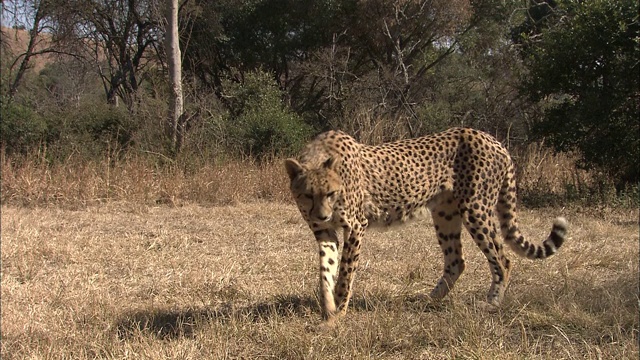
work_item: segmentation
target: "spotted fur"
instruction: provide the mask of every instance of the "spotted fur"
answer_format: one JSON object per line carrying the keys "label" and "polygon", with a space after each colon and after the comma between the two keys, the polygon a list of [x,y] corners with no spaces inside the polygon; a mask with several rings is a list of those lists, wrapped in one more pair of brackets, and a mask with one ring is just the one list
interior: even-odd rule
{"label": "spotted fur", "polygon": [[[285,167],[291,181],[290,188],[301,213],[313,232],[319,247],[320,289],[321,305],[325,319],[330,321],[345,313],[352,294],[353,277],[360,259],[360,250],[365,230],[374,224],[386,226],[405,222],[428,209],[431,213],[438,240],[444,255],[444,270],[442,276],[430,294],[431,298],[439,299],[447,295],[465,268],[460,238],[463,225],[486,257],[490,266],[492,281],[486,300],[494,306],[499,306],[508,283],[512,264],[503,251],[503,239],[517,254],[533,259],[542,259],[554,254],[566,239],[567,221],[560,217],[555,220],[549,236],[540,245],[526,241],[520,232],[516,215],[516,185],[514,164],[506,149],[496,140],[488,134],[468,128],[454,128],[434,135],[371,146],[359,143],[345,132],[331,131],[321,134],[304,149],[299,159],[286,159]],[[339,231],[343,233],[343,250],[338,263]]]}

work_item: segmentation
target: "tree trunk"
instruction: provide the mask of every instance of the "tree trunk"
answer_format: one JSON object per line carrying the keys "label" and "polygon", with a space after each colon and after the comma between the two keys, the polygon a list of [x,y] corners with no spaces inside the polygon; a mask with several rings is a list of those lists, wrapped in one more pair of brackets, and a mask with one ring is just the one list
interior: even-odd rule
{"label": "tree trunk", "polygon": [[37,6],[32,28],[29,31],[29,41],[21,63],[15,77],[11,83],[9,90],[9,99],[13,99],[23,79],[25,72],[29,68],[31,59],[34,55],[37,41],[40,34],[40,21],[42,20],[43,14],[42,5],[33,5]]}
{"label": "tree trunk", "polygon": [[178,19],[178,13],[179,5],[178,0],[167,0],[166,29],[165,38],[169,77],[171,87],[169,105],[169,136],[173,154],[176,155],[180,150],[182,139],[181,122],[180,120],[183,115],[183,102],[181,62],[181,52],[179,44]]}

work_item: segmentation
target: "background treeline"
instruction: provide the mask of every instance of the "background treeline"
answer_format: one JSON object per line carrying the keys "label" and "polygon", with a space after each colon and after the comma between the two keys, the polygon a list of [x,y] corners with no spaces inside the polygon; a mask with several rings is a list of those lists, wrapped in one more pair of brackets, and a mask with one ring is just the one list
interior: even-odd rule
{"label": "background treeline", "polygon": [[[107,184],[103,192],[71,196],[45,181],[65,178],[65,168],[80,188],[88,184],[78,174],[101,179],[135,166],[138,180],[148,179],[158,197],[203,199],[196,192],[189,196],[156,178],[164,176],[183,179],[239,160],[259,173],[274,159],[294,153],[316,133],[331,128],[343,129],[364,142],[373,143],[427,134],[453,126],[471,126],[494,134],[517,155],[525,193],[538,200],[551,191],[568,198],[626,199],[637,206],[640,150],[639,27],[637,0],[554,1],[550,0],[429,0],[425,1],[357,0],[332,1],[262,0],[181,0],[179,18],[185,112],[178,123],[179,147],[170,144],[168,112],[169,89],[164,38],[164,0],[14,0],[2,2],[1,127],[3,202],[43,197],[47,201],[65,196],[92,199],[133,196],[120,185]],[[26,188],[39,181],[49,195],[28,195]],[[256,182],[259,194],[279,193],[265,180]],[[208,185],[216,180],[198,178]],[[24,178],[35,178],[25,186]]]}

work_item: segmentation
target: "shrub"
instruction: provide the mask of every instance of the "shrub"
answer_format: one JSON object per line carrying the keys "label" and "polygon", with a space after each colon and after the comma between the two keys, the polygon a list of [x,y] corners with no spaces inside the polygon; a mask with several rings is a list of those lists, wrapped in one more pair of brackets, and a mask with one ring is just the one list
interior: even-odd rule
{"label": "shrub", "polygon": [[559,22],[545,30],[530,50],[532,55],[526,58],[530,71],[524,82],[523,90],[532,100],[541,102],[546,107],[545,116],[534,123],[533,133],[540,138],[545,138],[559,150],[579,150],[582,157],[582,166],[588,169],[602,170],[615,180],[616,189],[620,192],[628,185],[637,184],[640,179],[640,167],[637,160],[640,156],[640,128],[638,120],[639,101],[638,97],[639,79],[637,75],[638,56],[637,35],[639,30],[637,2],[630,0],[600,0],[587,2],[560,2],[556,13],[566,13]]}
{"label": "shrub", "polygon": [[229,135],[232,142],[232,148],[246,155],[262,158],[268,155],[287,155],[299,149],[308,138],[311,133],[312,128],[302,120],[302,118],[283,105],[282,100],[284,93],[279,89],[270,75],[262,71],[249,72],[242,83],[230,83],[225,95],[230,99],[228,116],[226,120]]}
{"label": "shrub", "polygon": [[133,137],[137,127],[137,123],[123,107],[116,107],[103,103],[91,103],[83,104],[76,108],[57,111],[47,114],[48,122],[50,129],[48,143],[49,150],[47,156],[50,160],[66,158],[72,154],[88,159],[99,159],[106,153],[114,154],[130,147],[133,143]]}
{"label": "shrub", "polygon": [[45,139],[47,132],[47,125],[44,119],[29,107],[14,102],[3,104],[1,109],[2,115],[2,121],[0,121],[0,142],[9,154],[15,152],[22,153],[36,146]]}

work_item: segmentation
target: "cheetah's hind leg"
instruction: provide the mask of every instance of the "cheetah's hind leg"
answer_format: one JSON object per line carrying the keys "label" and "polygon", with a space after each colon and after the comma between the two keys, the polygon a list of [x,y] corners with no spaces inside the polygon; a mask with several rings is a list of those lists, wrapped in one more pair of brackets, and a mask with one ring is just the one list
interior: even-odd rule
{"label": "cheetah's hind leg", "polygon": [[450,195],[431,210],[433,221],[439,244],[443,252],[444,260],[444,267],[442,276],[430,294],[430,298],[438,300],[446,296],[453,287],[455,283],[464,270],[465,266],[462,250],[461,238],[462,222],[457,205]]}

